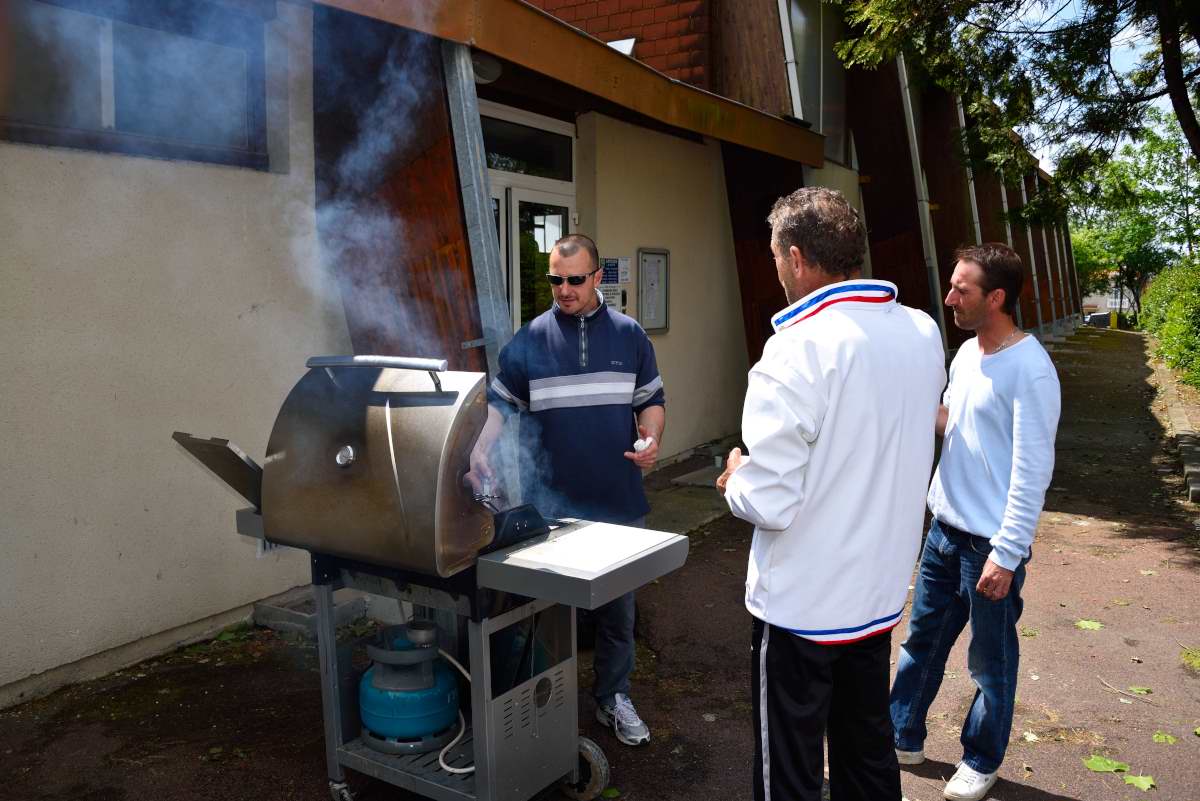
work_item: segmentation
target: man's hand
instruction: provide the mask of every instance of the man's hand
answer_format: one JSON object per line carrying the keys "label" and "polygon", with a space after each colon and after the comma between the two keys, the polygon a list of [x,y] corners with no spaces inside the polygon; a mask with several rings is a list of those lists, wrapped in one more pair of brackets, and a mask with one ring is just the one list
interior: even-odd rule
{"label": "man's hand", "polygon": [[659,450],[659,434],[639,424],[638,431],[640,439],[648,443],[646,447],[640,451],[633,450],[624,452],[624,456],[632,461],[642,470],[647,470],[655,464]]}
{"label": "man's hand", "polygon": [[472,490],[475,494],[480,495],[490,494],[494,490],[495,482],[495,475],[489,460],[483,448],[475,447],[470,456],[470,470],[464,476],[463,481],[464,485]]}
{"label": "man's hand", "polygon": [[739,448],[736,447],[732,449],[727,458],[725,470],[717,479],[715,483],[716,487],[722,496],[725,494],[727,482],[732,475],[746,460]]}
{"label": "man's hand", "polygon": [[1006,569],[993,562],[990,557],[986,562],[980,578],[977,584],[976,589],[981,595],[993,601],[1003,600],[1009,593],[1014,572]]}

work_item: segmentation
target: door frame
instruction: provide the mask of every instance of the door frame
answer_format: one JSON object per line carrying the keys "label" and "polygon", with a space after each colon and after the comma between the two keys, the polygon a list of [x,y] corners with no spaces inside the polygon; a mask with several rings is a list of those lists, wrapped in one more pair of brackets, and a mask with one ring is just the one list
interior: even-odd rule
{"label": "door frame", "polygon": [[513,319],[514,330],[519,329],[523,323],[520,319],[521,311],[521,275],[519,267],[519,249],[520,243],[519,228],[520,221],[519,206],[522,202],[543,204],[567,208],[566,225],[563,236],[574,231],[575,207],[574,194],[562,194],[543,191],[520,186],[513,186],[506,189],[508,200],[508,229],[506,237],[508,241],[508,270],[510,307]]}

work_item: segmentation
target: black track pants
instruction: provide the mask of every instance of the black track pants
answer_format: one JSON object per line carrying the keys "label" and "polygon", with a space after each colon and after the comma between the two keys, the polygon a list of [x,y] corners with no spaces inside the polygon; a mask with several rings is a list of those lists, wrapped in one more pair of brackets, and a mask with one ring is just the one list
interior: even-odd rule
{"label": "black track pants", "polygon": [[838,645],[818,644],[754,618],[752,642],[752,684],[755,736],[754,801],[820,801],[823,776],[823,734],[829,741],[830,793],[832,801],[901,801],[901,790],[889,709],[889,675],[890,631],[853,643]]}

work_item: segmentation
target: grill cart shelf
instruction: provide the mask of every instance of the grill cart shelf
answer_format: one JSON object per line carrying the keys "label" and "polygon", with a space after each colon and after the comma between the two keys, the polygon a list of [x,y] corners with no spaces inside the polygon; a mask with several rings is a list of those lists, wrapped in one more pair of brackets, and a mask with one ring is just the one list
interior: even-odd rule
{"label": "grill cart shelf", "polygon": [[[525,801],[561,781],[568,796],[593,799],[608,785],[608,764],[600,747],[578,734],[576,608],[592,610],[683,565],[688,549],[687,538],[664,532],[575,521],[535,539],[480,557],[475,568],[445,580],[314,553],[313,576],[328,777],[333,801],[351,801],[346,768],[437,801]],[[332,595],[339,588],[349,588],[411,604],[416,617],[436,621],[445,651],[462,653],[458,632],[464,631],[470,681],[470,712],[464,737],[445,754],[450,767],[476,766],[474,773],[454,774],[441,769],[438,751],[413,755],[384,753],[364,742],[356,700],[359,673],[351,666],[351,649],[337,647]],[[528,671],[513,677],[513,660],[495,647],[530,633],[544,660],[529,659]],[[241,533],[259,536],[254,510],[240,510],[238,517]]]}

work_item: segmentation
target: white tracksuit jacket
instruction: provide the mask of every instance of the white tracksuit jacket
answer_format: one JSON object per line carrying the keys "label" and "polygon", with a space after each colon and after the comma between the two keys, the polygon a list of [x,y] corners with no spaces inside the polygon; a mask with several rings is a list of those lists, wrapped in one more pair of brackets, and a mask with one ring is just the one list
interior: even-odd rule
{"label": "white tracksuit jacket", "polygon": [[755,525],[744,598],[751,615],[808,639],[828,643],[850,643],[892,628],[900,618],[921,540],[926,491],[931,476],[937,411],[946,378],[944,350],[939,330],[929,315],[896,303],[896,286],[883,280],[855,279],[824,286],[777,314],[761,360],[751,369],[741,425],[750,458],[727,482],[726,499],[734,515]]}

